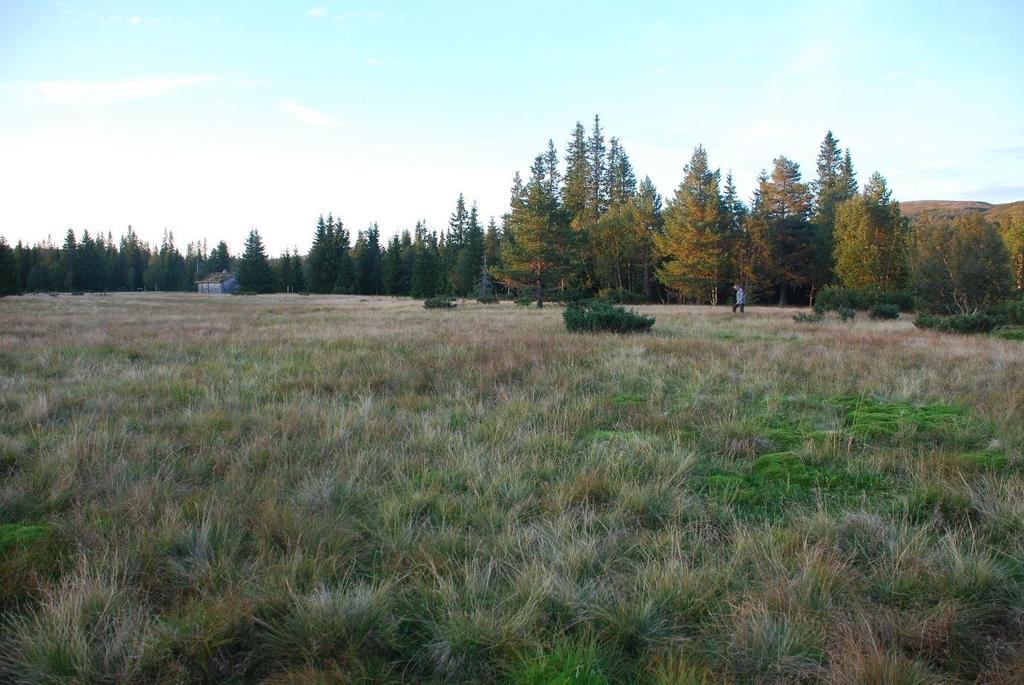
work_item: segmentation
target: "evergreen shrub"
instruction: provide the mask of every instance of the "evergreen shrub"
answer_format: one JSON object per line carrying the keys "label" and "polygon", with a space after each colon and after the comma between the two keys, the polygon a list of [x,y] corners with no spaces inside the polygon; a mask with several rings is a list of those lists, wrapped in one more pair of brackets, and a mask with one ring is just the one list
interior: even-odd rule
{"label": "evergreen shrub", "polygon": [[569,304],[563,314],[563,318],[567,329],[571,332],[608,332],[623,333],[646,332],[655,324],[656,319],[625,308],[597,300],[592,300],[584,302]]}
{"label": "evergreen shrub", "polygon": [[822,322],[825,318],[824,314],[819,311],[813,311],[809,312],[799,312],[792,317],[793,321],[797,323],[817,323]]}
{"label": "evergreen shrub", "polygon": [[868,311],[870,318],[878,320],[894,320],[899,318],[900,312],[898,306],[894,304],[875,304],[870,307]]}
{"label": "evergreen shrub", "polygon": [[895,305],[901,312],[913,311],[914,305],[912,293],[905,291],[885,292],[868,289],[845,288],[837,286],[827,286],[818,293],[815,299],[815,308],[824,311],[837,311],[841,308],[848,308],[856,310],[868,310],[873,306],[881,304]]}
{"label": "evergreen shrub", "polygon": [[427,298],[424,302],[424,307],[430,309],[444,309],[455,308],[456,306],[454,298],[444,295]]}
{"label": "evergreen shrub", "polygon": [[978,313],[951,315],[947,316],[928,314],[921,314],[914,321],[915,326],[922,329],[928,329],[943,332],[966,333],[985,333],[990,332],[1005,323],[1005,318],[983,312]]}

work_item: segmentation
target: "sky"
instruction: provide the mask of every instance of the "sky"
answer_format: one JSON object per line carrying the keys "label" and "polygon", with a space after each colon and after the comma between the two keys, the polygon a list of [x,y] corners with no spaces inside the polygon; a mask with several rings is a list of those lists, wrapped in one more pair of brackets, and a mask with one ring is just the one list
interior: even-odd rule
{"label": "sky", "polygon": [[732,172],[743,196],[750,197],[757,174],[781,154],[797,161],[810,181],[820,142],[829,129],[850,152],[861,180],[880,170],[899,200],[936,199],[1002,202],[1024,199],[1024,1],[732,2],[522,0],[502,3],[386,0],[287,2],[180,0],[173,2],[0,0],[0,233],[10,241],[61,240],[68,228],[119,235],[130,223],[144,240],[155,242],[169,229],[182,249],[191,240],[225,241],[237,252],[250,228],[258,228],[272,256],[291,246],[307,251],[318,215],[332,211],[354,232],[376,221],[385,237],[424,218],[432,229],[443,229],[461,191],[485,218],[506,212],[513,173],[524,172],[551,138],[562,152],[575,123],[600,115],[607,136],[619,136],[640,178],[647,175],[670,197],[695,146],[704,144],[713,166]]}

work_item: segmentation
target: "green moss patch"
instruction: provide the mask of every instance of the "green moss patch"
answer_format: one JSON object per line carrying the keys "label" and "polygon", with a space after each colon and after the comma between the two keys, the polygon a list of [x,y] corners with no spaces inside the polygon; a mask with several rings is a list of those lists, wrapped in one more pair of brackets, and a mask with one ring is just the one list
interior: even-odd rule
{"label": "green moss patch", "polygon": [[40,580],[56,575],[64,552],[64,546],[50,525],[0,524],[0,611],[36,595]]}
{"label": "green moss patch", "polygon": [[940,435],[952,429],[966,427],[969,422],[966,412],[958,407],[941,403],[919,405],[904,401],[885,401],[872,397],[845,396],[832,398],[832,402],[844,413],[844,423],[847,430],[856,436],[864,438],[884,438],[907,433],[915,433],[927,435]]}

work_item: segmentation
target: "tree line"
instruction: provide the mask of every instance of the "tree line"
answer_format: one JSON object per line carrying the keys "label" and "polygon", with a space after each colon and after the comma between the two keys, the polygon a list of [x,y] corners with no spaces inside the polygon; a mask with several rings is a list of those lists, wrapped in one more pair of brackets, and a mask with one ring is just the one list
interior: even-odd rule
{"label": "tree line", "polygon": [[[886,179],[876,171],[860,186],[850,153],[829,130],[820,146],[813,180],[804,180],[799,164],[782,155],[760,174],[749,204],[739,197],[732,175],[713,167],[703,146],[696,147],[672,196],[664,200],[649,177],[639,180],[621,140],[606,135],[597,116],[589,130],[577,123],[561,156],[553,141],[535,157],[526,180],[517,172],[513,178],[508,212],[483,224],[476,206],[460,195],[445,229],[431,231],[423,220],[383,241],[376,223],[353,234],[334,214],[319,217],[307,255],[288,250],[275,259],[268,258],[258,231],[250,231],[242,255],[232,256],[223,240],[208,252],[205,243],[189,243],[183,256],[168,232],[157,247],[141,242],[131,228],[118,240],[69,230],[63,245],[10,246],[0,238],[0,293],[54,290],[189,290],[206,274],[226,270],[236,271],[243,289],[253,292],[300,292],[431,297],[436,295],[473,296],[498,285],[504,292],[537,300],[605,295],[625,301],[719,303],[727,300],[733,283],[746,285],[751,300],[784,304],[810,302],[824,285],[892,292],[916,288],[923,296],[943,292],[952,301],[968,302],[1024,287],[1024,219],[1011,217],[998,226],[975,216],[956,219],[927,218],[912,225],[892,198]],[[947,254],[962,242],[963,255]],[[969,243],[953,238],[971,235]]]}

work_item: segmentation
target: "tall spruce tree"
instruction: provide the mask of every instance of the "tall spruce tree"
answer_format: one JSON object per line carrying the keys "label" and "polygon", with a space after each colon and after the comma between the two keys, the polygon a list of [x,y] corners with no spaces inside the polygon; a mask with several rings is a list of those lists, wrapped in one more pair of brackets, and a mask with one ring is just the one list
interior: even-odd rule
{"label": "tall spruce tree", "polygon": [[606,149],[604,135],[600,123],[600,117],[595,114],[593,128],[587,146],[587,151],[589,160],[588,195],[587,207],[595,221],[608,207]]}
{"label": "tall spruce tree", "polygon": [[711,171],[705,149],[698,145],[684,171],[684,177],[665,213],[664,235],[655,236],[656,249],[664,260],[657,272],[659,279],[668,289],[693,300],[717,304],[719,289],[724,280],[728,245],[726,241],[727,214],[720,192],[720,171]]}
{"label": "tall spruce tree", "polygon": [[315,293],[328,293],[333,292],[337,276],[337,267],[333,217],[329,224],[321,214],[318,219],[312,244],[306,262],[310,290]]}
{"label": "tall spruce tree", "polygon": [[466,229],[464,242],[457,258],[454,283],[454,293],[465,298],[474,292],[484,249],[484,238],[483,229],[479,222],[477,206],[474,202],[470,210]]}
{"label": "tall spruce tree", "polygon": [[635,229],[641,233],[636,242],[640,253],[636,260],[640,271],[639,277],[644,297],[648,302],[654,298],[654,276],[656,264],[656,254],[654,244],[655,237],[662,234],[664,221],[663,216],[662,198],[649,176],[645,177],[634,200],[637,216]]}
{"label": "tall spruce tree", "polygon": [[344,226],[340,218],[335,220],[332,236],[332,249],[333,267],[332,271],[334,278],[332,292],[345,294],[356,292],[358,281],[357,265],[355,261],[354,248],[350,241],[350,232]]}
{"label": "tall spruce tree", "polygon": [[846,287],[884,291],[902,290],[907,284],[909,278],[910,236],[909,222],[903,216],[898,202],[893,201],[885,179],[875,172],[865,186],[864,193],[841,203],[836,213],[835,240],[835,266],[840,283]]}
{"label": "tall spruce tree", "polygon": [[244,292],[255,293],[270,293],[274,291],[274,276],[267,258],[261,237],[256,229],[252,229],[249,233],[246,242],[244,251],[239,264],[238,282],[240,287]]}
{"label": "tall spruce tree", "polygon": [[624,205],[635,195],[637,181],[629,157],[618,138],[612,136],[609,145],[606,174],[607,178],[606,183],[609,207],[614,207]]}
{"label": "tall spruce tree", "polygon": [[508,226],[511,239],[502,245],[500,270],[496,271],[497,278],[514,287],[532,290],[536,298],[538,308],[543,307],[545,291],[559,282],[568,267],[572,240],[568,217],[555,196],[548,192],[544,156],[538,156],[535,161],[531,179],[527,186],[521,203],[516,203],[510,216]]}
{"label": "tall spruce tree", "polygon": [[222,239],[210,253],[208,259],[208,273],[214,273],[231,271],[231,256],[227,244]]}
{"label": "tall spruce tree", "polygon": [[18,280],[18,265],[16,260],[14,251],[3,236],[0,236],[0,296],[16,295],[19,291]]}
{"label": "tall spruce tree", "polygon": [[566,167],[562,190],[563,205],[571,221],[584,211],[588,205],[590,194],[589,186],[591,175],[589,155],[585,129],[581,123],[577,122],[568,146],[565,159]]}
{"label": "tall spruce tree", "polygon": [[411,272],[410,295],[415,298],[429,298],[439,293],[441,281],[441,275],[439,270],[438,241],[436,233],[429,232],[424,222],[418,221],[415,227],[414,240],[412,247],[413,255]]}
{"label": "tall spruce tree", "polygon": [[758,179],[758,185],[748,226],[751,240],[752,277],[759,286],[772,285],[778,288],[779,304],[786,304],[788,291],[812,286],[816,262],[816,239],[810,220],[813,199],[808,185],[802,182],[798,164],[780,155],[774,160],[771,177],[763,171]]}

